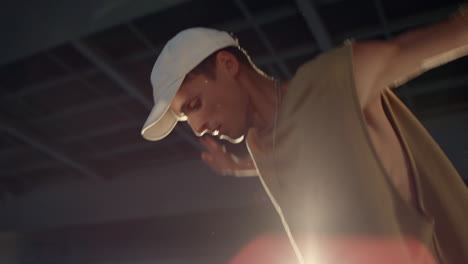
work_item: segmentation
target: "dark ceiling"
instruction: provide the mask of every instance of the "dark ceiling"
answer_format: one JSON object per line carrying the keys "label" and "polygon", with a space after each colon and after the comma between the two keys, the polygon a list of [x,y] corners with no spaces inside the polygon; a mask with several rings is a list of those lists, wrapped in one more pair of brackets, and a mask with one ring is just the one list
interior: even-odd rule
{"label": "dark ceiling", "polygon": [[[167,139],[160,142],[147,142],[140,135],[140,130],[152,105],[152,94],[149,77],[154,61],[165,42],[180,30],[195,26],[207,26],[234,32],[253,59],[266,72],[285,79],[291,76],[299,65],[321,52],[341,44],[347,39],[385,39],[412,28],[436,22],[452,15],[463,1],[449,0],[358,0],[275,0],[247,1],[237,0],[147,1],[87,1],[81,9],[74,5],[56,5],[54,1],[44,1],[44,5],[34,4],[27,8],[11,3],[9,17],[15,17],[15,23],[5,26],[11,37],[0,65],[0,198],[19,197],[53,184],[87,178],[111,182],[116,179],[139,177],[134,173],[137,169],[140,175],[153,175],[158,169],[169,166],[183,166],[188,162],[198,162],[201,147],[187,125],[180,125]],[[398,89],[397,93],[423,122],[451,159],[464,178],[468,177],[468,73],[468,58],[463,58],[425,74]],[[27,18],[32,7],[37,9],[36,16]],[[48,32],[43,38],[36,32]],[[170,182],[172,177],[168,175],[165,181]],[[192,196],[200,195],[193,189]]]}
{"label": "dark ceiling", "polygon": [[[2,161],[0,184],[2,191],[21,192],[36,187],[49,180],[65,180],[71,177],[124,177],[136,167],[150,170],[162,164],[181,162],[198,158],[198,145],[194,136],[184,126],[163,142],[145,142],[138,133],[152,104],[149,74],[156,57],[164,42],[181,29],[194,26],[214,27],[234,32],[257,63],[269,73],[285,78],[289,77],[299,65],[321,51],[340,44],[347,38],[363,39],[388,37],[410,28],[437,21],[453,13],[460,1],[435,0],[427,1],[345,1],[327,0],[317,1],[315,8],[307,1],[233,1],[200,0],[190,1],[119,24],[48,48],[27,57],[2,65],[0,69],[0,103],[2,126],[0,157]],[[462,59],[428,73],[401,89],[402,97],[420,118],[429,119],[436,115],[449,115],[454,112],[466,111],[467,107],[467,60]]]}

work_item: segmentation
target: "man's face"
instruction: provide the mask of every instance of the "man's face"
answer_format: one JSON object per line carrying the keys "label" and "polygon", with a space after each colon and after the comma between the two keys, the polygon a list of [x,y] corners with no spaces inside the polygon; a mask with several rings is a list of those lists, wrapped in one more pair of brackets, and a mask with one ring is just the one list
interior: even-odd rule
{"label": "man's face", "polygon": [[248,113],[249,99],[247,91],[240,85],[236,77],[238,73],[238,65],[232,65],[238,62],[234,58],[229,52],[227,57],[217,60],[216,69],[216,76],[214,80],[208,78],[203,74],[191,76],[182,84],[171,104],[171,109],[177,114],[187,116],[190,127],[199,135],[205,132],[213,134],[219,137],[223,135],[235,139],[240,137],[246,133],[248,129]]}

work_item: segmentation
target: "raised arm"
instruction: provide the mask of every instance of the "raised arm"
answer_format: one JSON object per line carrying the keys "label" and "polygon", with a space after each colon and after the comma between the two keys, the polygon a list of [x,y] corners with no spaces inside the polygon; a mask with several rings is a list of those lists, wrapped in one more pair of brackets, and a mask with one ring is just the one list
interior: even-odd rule
{"label": "raised arm", "polygon": [[382,89],[389,87],[396,87],[428,70],[464,56],[468,55],[468,8],[465,6],[460,9],[460,13],[442,22],[418,29],[406,32],[391,40],[385,41],[365,41],[356,43],[354,47],[354,60],[356,83],[357,89],[361,100],[361,104],[365,105],[379,95]]}

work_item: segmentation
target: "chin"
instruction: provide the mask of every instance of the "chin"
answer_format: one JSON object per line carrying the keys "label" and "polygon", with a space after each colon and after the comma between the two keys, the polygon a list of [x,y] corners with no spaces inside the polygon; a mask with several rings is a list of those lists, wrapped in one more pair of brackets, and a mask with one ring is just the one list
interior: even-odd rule
{"label": "chin", "polygon": [[233,137],[226,135],[222,135],[219,137],[221,140],[225,140],[231,143],[236,144],[241,143],[244,139],[244,135],[242,135],[238,137]]}
{"label": "chin", "polygon": [[226,125],[224,130],[225,134],[224,132],[220,137],[219,135],[219,139],[225,140],[231,143],[236,144],[241,143],[244,139],[244,138],[248,131],[248,127],[246,126],[234,126],[238,128],[236,129],[230,129],[230,127]]}

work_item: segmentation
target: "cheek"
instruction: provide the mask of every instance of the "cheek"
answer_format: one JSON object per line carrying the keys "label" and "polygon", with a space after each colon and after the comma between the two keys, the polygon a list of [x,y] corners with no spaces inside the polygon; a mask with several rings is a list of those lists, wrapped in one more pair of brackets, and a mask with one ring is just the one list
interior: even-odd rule
{"label": "cheek", "polygon": [[221,109],[220,107],[222,103],[214,97],[215,98],[206,98],[206,99],[203,104],[202,111],[204,114],[209,116],[210,117],[219,112]]}
{"label": "cheek", "polygon": [[244,93],[243,93],[241,88],[233,84],[230,86],[225,86],[221,89],[213,90],[210,96],[210,101],[208,104],[208,97],[207,100],[207,107],[208,111],[214,111],[215,115],[214,118],[220,118],[224,121],[230,121],[239,122],[242,120],[238,120],[245,117],[247,110],[248,100],[248,96]]}
{"label": "cheek", "polygon": [[236,96],[238,97],[231,97],[230,100],[226,100],[221,106],[220,112],[224,117],[224,118],[228,119],[237,123],[239,122],[243,122],[245,118],[247,111],[247,105],[248,107],[247,99],[241,96]]}
{"label": "cheek", "polygon": [[219,119],[223,119],[223,118],[219,116],[221,115],[223,111],[222,107],[217,106],[221,104],[216,100],[216,98],[209,97],[205,97],[202,101],[202,106],[200,110],[195,112],[190,116],[189,117],[189,121],[191,118],[193,123],[208,123],[208,124],[214,121],[218,121]]}

